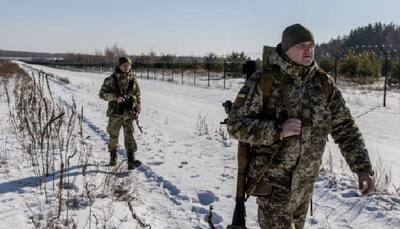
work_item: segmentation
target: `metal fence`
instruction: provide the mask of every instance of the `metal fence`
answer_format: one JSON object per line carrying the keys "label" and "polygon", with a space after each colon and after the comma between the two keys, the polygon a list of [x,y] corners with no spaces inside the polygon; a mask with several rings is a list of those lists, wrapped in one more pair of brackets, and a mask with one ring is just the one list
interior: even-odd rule
{"label": "metal fence", "polygon": [[[225,89],[230,87],[227,83],[229,79],[245,79],[247,75],[252,74],[256,69],[255,61],[237,62],[184,62],[180,63],[152,62],[137,62],[132,63],[132,70],[138,78],[164,81],[173,83],[177,83],[198,86],[209,87],[214,86]],[[30,61],[29,64],[39,64],[51,67],[75,71],[80,71],[93,72],[103,74],[109,74],[114,71],[115,65],[108,63],[93,63],[89,64],[79,63],[65,63],[37,62]]]}

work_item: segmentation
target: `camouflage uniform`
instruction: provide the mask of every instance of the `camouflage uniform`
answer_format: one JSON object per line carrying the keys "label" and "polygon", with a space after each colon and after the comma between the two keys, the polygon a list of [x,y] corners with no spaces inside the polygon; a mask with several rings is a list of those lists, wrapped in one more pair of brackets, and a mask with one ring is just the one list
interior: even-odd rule
{"label": "camouflage uniform", "polygon": [[[122,73],[117,66],[113,74],[105,79],[99,93],[100,98],[109,102],[108,104],[107,115],[109,118],[107,129],[110,139],[109,138],[108,148],[110,152],[117,150],[118,146],[118,138],[121,127],[123,127],[124,133],[124,139],[128,160],[128,162],[134,162],[134,154],[137,149],[137,146],[133,134],[134,130],[133,123],[133,110],[140,112],[141,108],[141,97],[138,83],[132,72]],[[124,96],[126,100],[122,104],[116,101],[118,96]]]}
{"label": "camouflage uniform", "polygon": [[[339,146],[342,154],[353,172],[357,173],[364,172],[372,174],[370,160],[361,134],[350,113],[340,92],[327,75],[314,63],[309,68],[296,65],[285,57],[279,45],[275,52],[270,58],[273,71],[271,94],[266,107],[263,107],[263,91],[260,84],[263,74],[259,72],[255,73],[240,90],[228,118],[228,130],[233,138],[251,145],[251,156],[248,168],[248,178],[253,179],[265,170],[266,172],[261,182],[255,185],[261,187],[271,185],[257,200],[259,207],[259,221],[261,228],[290,228],[303,229],[309,202],[312,195],[314,182],[318,175],[328,134],[330,134]],[[297,118],[303,121],[301,135],[289,137],[282,140],[280,136],[282,129],[282,124],[289,118]],[[286,107],[282,97],[282,90],[285,86],[289,100],[290,108]],[[328,80],[330,93],[325,94],[322,80],[323,76]],[[289,115],[287,111],[289,108],[293,112]],[[269,168],[265,169],[269,164]]]}

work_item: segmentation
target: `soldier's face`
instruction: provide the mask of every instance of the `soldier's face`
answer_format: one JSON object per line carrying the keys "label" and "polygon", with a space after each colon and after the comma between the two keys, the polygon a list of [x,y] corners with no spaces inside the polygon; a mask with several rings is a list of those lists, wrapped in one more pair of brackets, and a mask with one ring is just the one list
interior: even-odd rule
{"label": "soldier's face", "polygon": [[307,42],[300,43],[292,47],[284,53],[291,59],[291,60],[300,65],[306,66],[310,66],[314,60],[314,44],[311,42],[307,41]]}
{"label": "soldier's face", "polygon": [[123,64],[119,66],[120,70],[125,73],[129,72],[131,68],[131,64],[127,62],[123,63]]}

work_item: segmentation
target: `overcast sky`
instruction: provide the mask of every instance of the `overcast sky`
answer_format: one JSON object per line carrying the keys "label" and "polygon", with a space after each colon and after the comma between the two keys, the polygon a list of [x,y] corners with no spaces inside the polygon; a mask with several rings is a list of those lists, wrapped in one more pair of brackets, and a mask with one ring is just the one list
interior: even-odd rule
{"label": "overcast sky", "polygon": [[96,50],[103,50],[107,46],[117,45],[124,48],[130,54],[147,53],[154,50],[157,54],[166,53],[181,55],[202,55],[211,52],[221,55],[234,51],[243,51],[252,57],[260,53],[263,45],[275,45],[280,42],[282,30],[287,26],[296,23],[301,23],[312,31],[317,42],[329,41],[332,37],[347,34],[354,28],[376,22],[400,24],[400,0],[283,0],[279,1],[263,0],[116,0],[70,0],[66,1],[48,0],[0,0],[0,49],[27,51],[92,53]]}

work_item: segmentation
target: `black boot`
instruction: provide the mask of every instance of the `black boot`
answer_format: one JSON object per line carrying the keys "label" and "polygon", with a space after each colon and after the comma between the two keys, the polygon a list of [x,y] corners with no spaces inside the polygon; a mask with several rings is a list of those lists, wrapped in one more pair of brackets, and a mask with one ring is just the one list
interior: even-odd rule
{"label": "black boot", "polygon": [[112,150],[110,153],[110,160],[109,165],[111,166],[115,166],[116,164],[117,157],[117,153],[116,150]]}
{"label": "black boot", "polygon": [[135,152],[129,152],[127,153],[128,161],[128,170],[133,170],[135,168],[140,166],[141,164],[141,162],[137,160],[135,160],[134,153]]}
{"label": "black boot", "polygon": [[132,162],[128,161],[128,170],[132,170],[138,167],[142,164],[139,160],[133,160]]}

